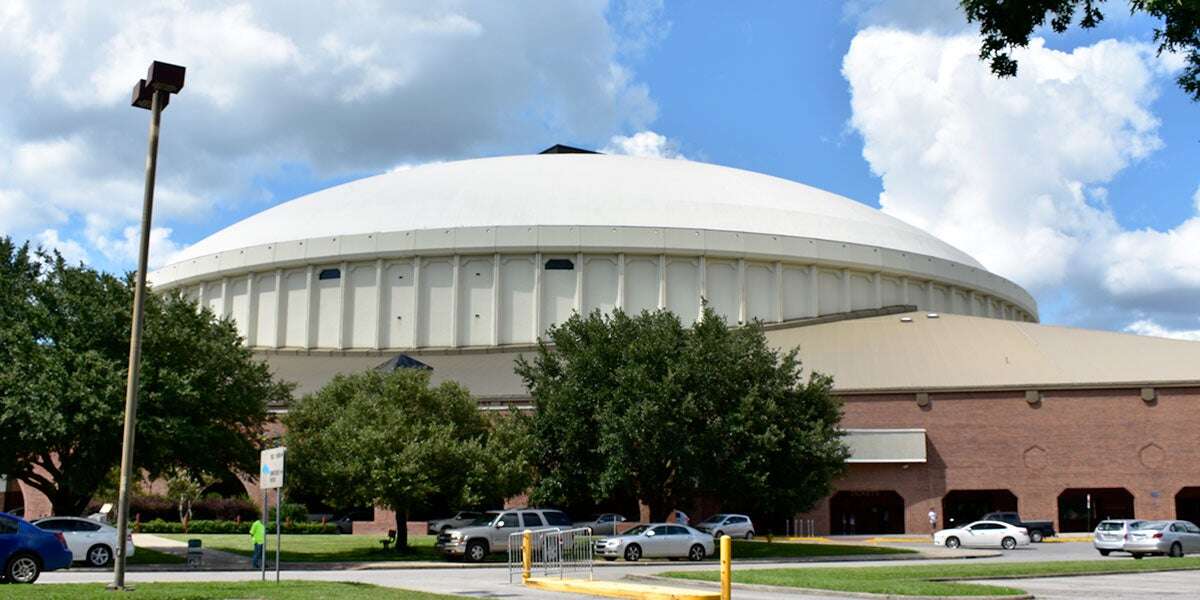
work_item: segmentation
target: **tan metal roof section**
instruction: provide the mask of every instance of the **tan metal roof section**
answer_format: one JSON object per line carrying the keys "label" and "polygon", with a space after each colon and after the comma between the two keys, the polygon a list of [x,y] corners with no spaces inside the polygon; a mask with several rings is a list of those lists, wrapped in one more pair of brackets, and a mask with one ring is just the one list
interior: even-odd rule
{"label": "tan metal roof section", "polygon": [[766,335],[772,344],[781,348],[799,347],[805,369],[833,375],[838,393],[892,391],[1081,388],[1200,385],[1200,342],[947,314],[930,319],[926,313],[914,312],[771,330]]}

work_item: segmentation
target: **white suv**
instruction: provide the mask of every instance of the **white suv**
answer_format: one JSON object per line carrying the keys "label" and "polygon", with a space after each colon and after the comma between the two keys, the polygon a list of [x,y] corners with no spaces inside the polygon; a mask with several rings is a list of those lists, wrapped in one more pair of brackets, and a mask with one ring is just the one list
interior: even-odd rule
{"label": "white suv", "polygon": [[698,529],[711,534],[716,538],[726,535],[736,538],[752,539],[755,534],[755,528],[750,518],[746,515],[734,514],[715,514],[694,526]]}
{"label": "white suv", "polygon": [[507,551],[510,534],[528,529],[533,530],[552,528],[570,529],[574,526],[571,520],[564,512],[556,510],[526,509],[512,509],[504,511],[489,511],[465,527],[445,531],[437,537],[436,548],[445,555],[451,557],[462,557],[471,562],[479,562],[485,559],[488,554]]}

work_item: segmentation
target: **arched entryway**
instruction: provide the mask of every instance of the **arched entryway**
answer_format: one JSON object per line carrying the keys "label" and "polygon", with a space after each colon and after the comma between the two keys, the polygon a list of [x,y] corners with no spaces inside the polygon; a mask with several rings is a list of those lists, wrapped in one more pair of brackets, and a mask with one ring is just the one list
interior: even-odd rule
{"label": "arched entryway", "polygon": [[1193,523],[1200,524],[1200,486],[1183,488],[1176,494],[1175,499],[1176,519],[1191,521]]}
{"label": "arched entryway", "polygon": [[1123,488],[1075,488],[1065,490],[1058,496],[1058,510],[1059,528],[1061,532],[1091,532],[1100,520],[1135,518],[1133,494]]}
{"label": "arched entryway", "polygon": [[903,499],[897,492],[890,490],[877,491],[839,491],[830,498],[831,532],[836,535],[864,535],[904,533],[905,507]]}
{"label": "arched entryway", "polygon": [[1018,511],[1018,499],[1011,491],[1004,489],[988,489],[986,490],[954,490],[946,493],[942,501],[942,522],[941,527],[953,527],[980,519],[986,513],[998,511]]}

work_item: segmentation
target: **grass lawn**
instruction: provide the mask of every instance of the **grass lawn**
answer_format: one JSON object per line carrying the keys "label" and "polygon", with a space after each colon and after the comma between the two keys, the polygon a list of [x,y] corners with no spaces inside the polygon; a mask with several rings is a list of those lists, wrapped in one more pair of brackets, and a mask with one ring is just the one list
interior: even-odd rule
{"label": "grass lawn", "polygon": [[[1200,569],[1200,557],[1178,559],[1070,561],[1035,563],[955,564],[873,567],[801,568],[747,570],[734,570],[733,579],[735,583],[759,584],[816,589],[901,595],[1001,595],[1024,593],[1012,588],[962,582],[956,580],[1004,577],[1024,577],[1102,573],[1121,573],[1171,570]],[[719,571],[667,573],[669,577],[719,582]]]}
{"label": "grass lawn", "polygon": [[771,543],[756,541],[736,541],[732,542],[733,560],[745,559],[812,557],[876,555],[895,554],[916,554],[914,550],[881,546],[822,544],[777,542]]}
{"label": "grass lawn", "polygon": [[[435,536],[408,536],[409,550],[405,553],[398,553],[392,550],[384,551],[380,543],[383,535],[288,535],[283,535],[281,559],[285,562],[363,562],[386,561],[444,561],[443,556],[434,549]],[[247,534],[158,534],[162,537],[177,540],[200,539],[204,548],[226,551],[250,557],[253,551]],[[268,557],[274,561],[275,541],[274,535],[269,535],[267,541]],[[501,561],[506,559],[502,553],[490,556],[489,560]]]}
{"label": "grass lawn", "polygon": [[[398,600],[444,600],[458,597],[395,589],[355,583],[284,581],[278,584],[270,582],[141,583],[134,584],[134,591],[119,594],[120,598],[143,600],[197,600],[238,598],[243,599],[297,600],[314,598],[329,599]],[[5,585],[3,597],[8,600],[110,600],[115,595],[105,589],[105,584],[39,584],[35,585]]]}
{"label": "grass lawn", "polygon": [[148,548],[138,547],[132,556],[127,558],[127,564],[182,564],[186,562],[186,558]]}

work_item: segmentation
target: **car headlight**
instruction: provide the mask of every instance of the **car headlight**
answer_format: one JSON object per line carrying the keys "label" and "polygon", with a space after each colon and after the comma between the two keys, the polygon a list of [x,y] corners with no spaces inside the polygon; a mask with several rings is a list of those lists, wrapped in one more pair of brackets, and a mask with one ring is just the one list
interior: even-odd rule
{"label": "car headlight", "polygon": [[462,533],[457,531],[453,531],[449,533],[450,540],[455,541],[460,541],[462,538]]}

